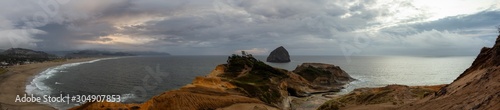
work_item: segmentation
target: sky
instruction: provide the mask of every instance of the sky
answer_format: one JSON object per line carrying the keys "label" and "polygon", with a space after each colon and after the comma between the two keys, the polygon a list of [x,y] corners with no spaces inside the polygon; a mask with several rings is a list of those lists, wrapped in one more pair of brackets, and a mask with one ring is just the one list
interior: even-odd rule
{"label": "sky", "polygon": [[236,53],[243,50],[255,55],[267,55],[274,49],[283,45],[291,55],[397,55],[422,56],[477,55],[481,48],[492,46],[498,34],[496,26],[500,25],[500,2],[493,0],[345,0],[205,0],[55,0],[0,0],[0,49],[17,48],[26,48],[47,51],[82,50],[87,49],[121,51],[153,51],[166,52],[176,55],[226,55]]}

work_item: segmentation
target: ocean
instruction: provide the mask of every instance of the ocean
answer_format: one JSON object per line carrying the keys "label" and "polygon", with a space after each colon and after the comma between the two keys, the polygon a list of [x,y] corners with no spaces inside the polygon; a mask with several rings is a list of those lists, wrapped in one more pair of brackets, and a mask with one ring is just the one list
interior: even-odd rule
{"label": "ocean", "polygon": [[[106,58],[92,61],[67,64],[50,68],[35,76],[26,87],[27,94],[34,94],[38,96],[47,95],[58,96],[61,94],[73,96],[78,95],[120,95],[121,101],[132,103],[139,103],[168,90],[174,90],[192,82],[196,76],[204,76],[208,74],[219,64],[226,63],[227,56],[141,56],[135,57]],[[300,64],[306,62],[312,62],[333,64],[339,66],[357,80],[349,84],[338,94],[344,94],[356,88],[365,87],[378,87],[390,84],[419,85],[431,85],[451,83],[456,78],[466,69],[471,65],[475,57],[471,56],[435,57],[417,57],[395,56],[351,56],[347,57],[341,56],[291,56],[292,61],[288,63],[266,63],[272,66],[285,69],[292,71]],[[66,109],[80,104],[72,101],[72,103],[46,103],[58,109]],[[258,60],[265,61],[266,56],[255,56]]]}

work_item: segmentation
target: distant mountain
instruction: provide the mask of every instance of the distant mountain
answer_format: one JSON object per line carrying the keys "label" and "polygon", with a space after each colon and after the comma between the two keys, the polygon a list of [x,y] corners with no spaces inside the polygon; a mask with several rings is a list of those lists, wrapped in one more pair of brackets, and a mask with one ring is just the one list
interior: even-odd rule
{"label": "distant mountain", "polygon": [[4,51],[6,50],[0,49],[0,53]]}
{"label": "distant mountain", "polygon": [[46,51],[46,53],[53,54],[60,57],[64,57],[66,55],[72,53],[77,52],[79,51]]}
{"label": "distant mountain", "polygon": [[83,50],[81,51],[73,52],[65,55],[65,57],[69,58],[73,58],[90,57],[97,57],[114,56],[134,56],[134,54],[132,54],[124,52],[111,52],[107,51],[91,50]]}
{"label": "distant mountain", "polygon": [[[125,51],[123,52],[114,52],[116,53],[126,53],[134,55],[147,56],[162,56],[171,55],[171,54],[164,52],[147,51]],[[47,51],[47,53],[53,54],[61,57],[65,57],[66,55],[81,52],[80,51],[75,51],[77,50],[73,51]],[[108,53],[114,53],[110,51],[101,51],[99,52]],[[84,53],[88,53],[90,52],[86,52]],[[88,51],[90,50],[85,50]],[[90,53],[92,53],[91,51]]]}
{"label": "distant mountain", "polygon": [[43,58],[48,59],[52,58],[56,58],[58,57],[52,54],[49,54],[42,51],[36,51],[28,49],[20,48],[12,48],[10,49],[4,51],[3,50],[1,54],[5,56],[17,58]]}
{"label": "distant mountain", "polygon": [[2,66],[8,66],[18,64],[24,64],[34,62],[42,62],[56,59],[58,57],[52,54],[49,54],[42,51],[36,51],[28,49],[18,48],[12,48],[1,52],[0,55],[0,62],[2,62]]}
{"label": "distant mountain", "polygon": [[171,54],[163,52],[159,52],[149,51],[133,51],[129,52],[126,53],[129,53],[137,55],[143,55],[147,56],[152,55],[156,56],[165,55],[171,55]]}

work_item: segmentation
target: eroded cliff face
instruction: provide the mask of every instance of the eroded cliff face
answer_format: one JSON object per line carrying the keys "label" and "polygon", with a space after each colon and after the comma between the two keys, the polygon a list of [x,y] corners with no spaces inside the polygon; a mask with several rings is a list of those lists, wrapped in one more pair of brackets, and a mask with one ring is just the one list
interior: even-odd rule
{"label": "eroded cliff face", "polygon": [[401,110],[500,110],[500,35],[499,35],[494,46],[492,48],[484,47],[476,58],[472,65],[450,84],[433,86],[421,86],[411,87],[399,85],[397,86],[390,86],[379,88],[363,88],[355,90],[349,94],[334,99],[323,104],[319,109],[323,110],[350,109],[392,110],[394,109]]}
{"label": "eroded cliff face", "polygon": [[[132,104],[110,103],[106,102],[102,103],[87,103],[81,106],[72,108],[76,109],[148,109],[187,110],[237,108],[248,108],[252,110],[256,108],[265,109],[288,109],[289,104],[285,99],[289,96],[295,96],[300,97],[309,96],[312,92],[331,91],[332,88],[325,88],[324,85],[320,86],[311,83],[300,75],[286,70],[272,67],[250,56],[242,56],[234,55],[228,58],[227,64],[218,65],[211,73],[204,77],[196,77],[193,82],[177,90],[168,91],[156,96],[141,104]],[[327,68],[334,67],[340,70],[331,70],[334,71],[342,71],[338,67],[326,64],[322,64],[325,68],[321,67],[310,68],[311,71],[330,71]],[[330,85],[334,88],[342,85]],[[301,74],[307,74],[307,72],[302,71]],[[334,77],[334,73],[329,76]]]}
{"label": "eroded cliff face", "polygon": [[348,94],[339,97],[329,101],[320,106],[317,110],[336,110],[340,109],[351,110],[351,109],[356,110],[391,110],[395,109],[399,106],[409,103],[422,98],[431,94],[439,90],[439,89],[445,85],[427,86],[417,86],[395,85],[388,85],[388,86],[376,88],[359,88],[354,90]]}
{"label": "eroded cliff face", "polygon": [[464,109],[471,110],[469,109],[480,110],[500,110],[500,34],[496,40],[496,44],[491,48],[484,47],[479,54],[471,66],[455,80],[450,84],[442,88],[432,96],[416,102],[414,104],[401,107],[401,109]]}

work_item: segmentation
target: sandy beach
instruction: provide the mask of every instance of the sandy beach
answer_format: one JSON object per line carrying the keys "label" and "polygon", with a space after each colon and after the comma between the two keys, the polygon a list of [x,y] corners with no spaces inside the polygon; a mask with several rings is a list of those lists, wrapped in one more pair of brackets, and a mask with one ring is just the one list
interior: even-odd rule
{"label": "sandy beach", "polygon": [[38,63],[23,65],[19,65],[8,68],[9,71],[5,73],[0,75],[0,109],[3,110],[54,110],[55,108],[49,106],[44,104],[34,103],[23,103],[15,102],[16,95],[22,95],[26,94],[25,90],[26,86],[30,79],[31,79],[36,75],[45,70],[49,68],[69,63],[81,62],[94,60],[99,58],[84,58],[82,59],[74,59],[63,61],[57,61],[59,62],[51,61],[42,63]]}

